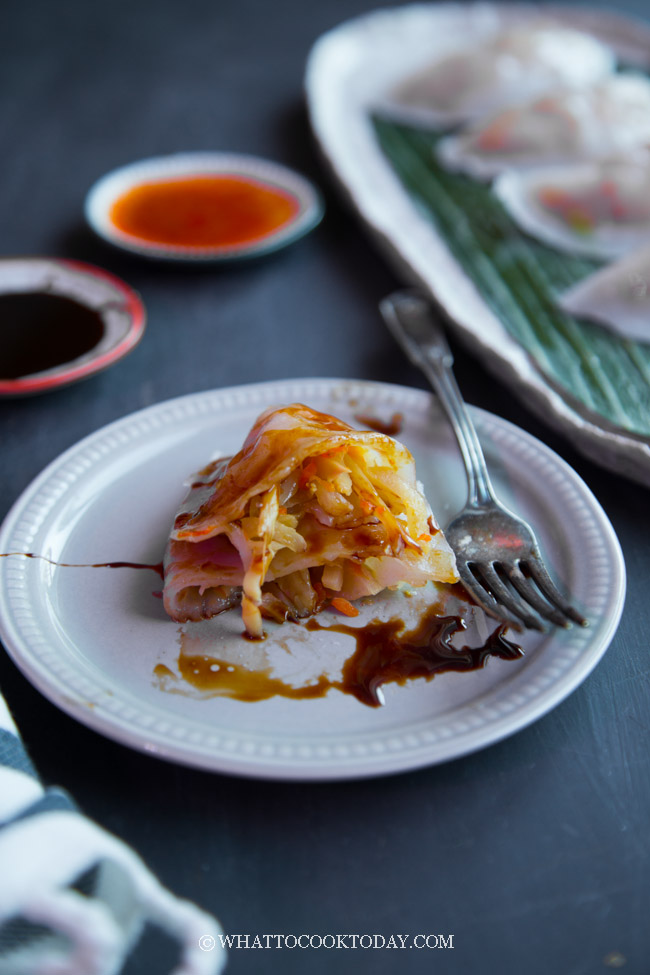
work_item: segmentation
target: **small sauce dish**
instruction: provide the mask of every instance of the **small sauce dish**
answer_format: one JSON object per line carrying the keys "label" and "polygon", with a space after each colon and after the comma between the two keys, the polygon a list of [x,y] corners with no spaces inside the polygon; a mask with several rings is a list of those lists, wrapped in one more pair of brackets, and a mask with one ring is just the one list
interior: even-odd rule
{"label": "small sauce dish", "polygon": [[144,331],[146,318],[144,307],[138,294],[118,278],[99,268],[76,261],[52,258],[0,258],[0,396],[17,396],[44,392],[81,380],[105,369],[127,355],[139,342]]}
{"label": "small sauce dish", "polygon": [[313,229],[322,219],[323,205],[320,193],[307,179],[282,165],[252,156],[220,153],[186,153],[142,160],[115,170],[101,178],[89,191],[85,204],[86,220],[95,233],[111,244],[142,256],[175,261],[212,262],[260,256],[288,245]]}

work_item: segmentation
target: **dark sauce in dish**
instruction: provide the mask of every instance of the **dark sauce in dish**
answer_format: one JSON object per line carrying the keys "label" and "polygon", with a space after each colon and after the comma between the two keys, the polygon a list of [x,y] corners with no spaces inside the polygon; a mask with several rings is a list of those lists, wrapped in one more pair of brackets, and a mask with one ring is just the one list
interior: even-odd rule
{"label": "dark sauce in dish", "polygon": [[49,370],[70,362],[91,351],[100,341],[104,333],[104,324],[100,313],[68,297],[44,292],[0,293],[0,380],[17,379]]}

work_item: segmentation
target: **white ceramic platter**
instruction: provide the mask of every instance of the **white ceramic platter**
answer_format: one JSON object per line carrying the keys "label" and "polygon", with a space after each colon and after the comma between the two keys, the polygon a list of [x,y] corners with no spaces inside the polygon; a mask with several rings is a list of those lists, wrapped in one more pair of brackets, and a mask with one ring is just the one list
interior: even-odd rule
{"label": "white ceramic platter", "polygon": [[[303,176],[280,164],[254,156],[219,152],[211,153],[195,152],[143,159],[119,168],[103,176],[90,188],[85,201],[85,216],[90,227],[107,242],[141,256],[164,260],[187,262],[219,262],[262,256],[293,243],[317,226],[323,215],[323,203],[319,191]],[[181,246],[145,240],[125,232],[116,226],[111,217],[112,206],[122,195],[141,185],[204,176],[234,177],[281,193],[295,202],[296,213],[275,230],[242,243],[213,246]]]}
{"label": "white ceramic platter", "polygon": [[390,88],[435,58],[498,26],[509,27],[546,16],[592,33],[609,44],[625,62],[641,67],[650,66],[650,27],[640,21],[601,11],[548,5],[435,3],[378,10],[345,23],[319,38],[308,59],[305,84],[312,126],[324,154],[345,191],[387,255],[410,281],[424,285],[446,312],[462,338],[504,382],[508,383],[549,424],[569,435],[572,443],[589,457],[646,484],[650,484],[650,444],[647,439],[625,433],[578,411],[544,378],[522,346],[511,337],[448,250],[432,223],[417,209],[377,144],[370,116],[385,100]]}
{"label": "white ceramic platter", "polygon": [[[153,673],[159,663],[178,674],[179,626],[168,619],[152,591],[160,588],[160,579],[149,570],[57,566],[42,560],[14,556],[0,559],[0,633],[10,654],[33,684],[62,709],[100,733],[152,754],[212,770],[277,779],[340,779],[385,774],[441,762],[489,745],[543,716],[583,681],[606,649],[616,629],[624,598],[624,566],[618,542],[604,513],[579,477],[543,444],[494,415],[476,411],[476,420],[496,486],[506,502],[536,525],[547,560],[591,622],[589,628],[523,636],[526,657],[515,662],[491,659],[486,669],[385,687],[386,706],[372,709],[334,689],[322,699],[292,700],[276,697],[253,703],[200,695],[178,678],[170,678],[164,691]],[[159,562],[186,478],[216,452],[236,452],[257,415],[267,406],[300,401],[353,422],[357,412],[387,420],[395,411],[404,414],[401,438],[412,451],[428,496],[443,525],[465,500],[465,478],[453,436],[429,393],[399,386],[334,380],[300,380],[201,393],[163,403],[119,420],[82,441],[45,469],[14,505],[0,532],[0,552],[32,552],[63,563]],[[242,640],[239,613],[234,611],[212,621],[222,658],[228,652],[241,661],[263,652],[277,672],[338,666],[355,648],[351,637],[286,625],[271,630],[264,645]],[[409,609],[414,600],[397,593],[366,606],[356,622]],[[332,610],[318,618],[333,623],[341,620]]]}

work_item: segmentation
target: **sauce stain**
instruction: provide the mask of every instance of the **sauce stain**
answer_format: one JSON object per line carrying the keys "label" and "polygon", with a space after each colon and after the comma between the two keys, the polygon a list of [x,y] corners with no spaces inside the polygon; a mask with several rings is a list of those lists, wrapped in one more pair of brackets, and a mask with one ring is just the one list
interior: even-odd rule
{"label": "sauce stain", "polygon": [[341,633],[355,639],[356,649],[343,666],[341,680],[331,679],[323,674],[313,681],[302,686],[293,686],[271,675],[271,668],[254,670],[207,655],[187,654],[181,649],[178,664],[182,678],[195,689],[249,702],[263,700],[276,696],[300,700],[322,698],[333,688],[350,695],[372,708],[383,704],[381,688],[386,683],[404,684],[409,680],[421,677],[429,680],[440,673],[452,671],[464,672],[480,669],[492,655],[505,660],[516,660],[523,656],[523,650],[505,637],[506,625],[499,623],[483,644],[477,647],[454,647],[451,642],[453,636],[467,627],[461,616],[440,616],[440,605],[434,604],[425,612],[415,628],[405,632],[405,623],[397,617],[386,621],[373,620],[361,627],[354,627],[343,623],[324,625],[314,618],[299,626],[307,630]]}
{"label": "sauce stain", "polygon": [[355,414],[355,420],[359,423],[377,432],[393,437],[397,436],[401,433],[403,425],[403,414],[397,412],[392,415],[390,421],[383,421],[373,416],[360,414]]}
{"label": "sauce stain", "polygon": [[[314,617],[303,623],[288,621],[306,630],[341,633],[355,640],[356,650],[344,663],[340,681],[323,674],[303,685],[294,686],[272,675],[272,667],[251,670],[239,664],[219,659],[209,655],[183,652],[183,640],[177,663],[182,680],[196,689],[245,702],[261,701],[276,696],[297,700],[323,698],[332,688],[351,695],[370,708],[383,705],[382,686],[388,682],[403,685],[409,680],[422,677],[429,680],[438,674],[451,671],[463,672],[481,669],[491,656],[506,660],[520,659],[524,654],[523,649],[505,637],[508,624],[498,624],[481,646],[456,648],[450,641],[467,627],[461,615],[442,616],[442,603],[434,602],[426,611],[413,629],[405,631],[405,622],[397,617],[382,621],[375,619],[360,627],[341,623],[325,625]],[[43,560],[55,566],[93,568],[126,568],[151,570],[164,577],[163,562],[153,564],[124,561],[97,563],[64,563],[30,552],[0,553],[0,558],[16,556]],[[161,690],[168,690],[171,682],[178,683],[178,677],[166,664],[159,663],[152,670]],[[467,602],[469,597],[460,583],[445,587],[447,594]]]}
{"label": "sauce stain", "polygon": [[0,293],[0,319],[2,323],[2,342],[0,346],[0,380],[13,380],[46,371],[72,361],[88,353],[98,344],[104,333],[104,324],[100,313],[66,296],[43,292]]}
{"label": "sauce stain", "polygon": [[201,655],[185,655],[182,651],[177,660],[181,676],[188,684],[202,691],[208,691],[246,702],[256,702],[276,696],[301,700],[324,697],[331,688],[337,685],[321,674],[315,682],[295,687],[271,676],[272,669],[249,670],[241,665]]}
{"label": "sauce stain", "polygon": [[461,616],[440,616],[438,606],[432,606],[422,617],[415,629],[403,633],[405,624],[399,619],[391,619],[385,622],[374,620],[359,629],[343,624],[324,626],[312,619],[305,625],[308,630],[327,630],[346,634],[356,639],[356,650],[343,666],[342,681],[334,685],[370,706],[377,706],[383,703],[379,693],[381,686],[386,683],[405,684],[407,680],[424,677],[429,680],[438,674],[451,671],[471,671],[483,667],[491,655],[504,659],[519,659],[523,654],[523,650],[505,638],[506,625],[500,623],[482,646],[456,648],[450,642],[452,637],[467,627]]}
{"label": "sauce stain", "polygon": [[162,578],[164,578],[164,570],[162,561],[154,564],[125,561],[118,561],[99,563],[65,563],[54,560],[39,554],[28,552],[8,552],[6,553],[0,553],[0,558],[19,556],[26,558],[42,560],[58,567],[105,568],[109,568],[114,569],[119,568],[146,569],[154,571]]}
{"label": "sauce stain", "polygon": [[154,667],[153,672],[156,677],[162,680],[170,679],[176,681],[177,677],[170,668],[163,664],[159,663]]}
{"label": "sauce stain", "polygon": [[227,174],[216,174],[185,177],[139,184],[118,198],[110,209],[110,219],[116,228],[135,238],[155,244],[183,247],[214,248],[242,245],[268,236],[293,219],[299,211],[300,205],[296,197],[284,190],[256,179]]}

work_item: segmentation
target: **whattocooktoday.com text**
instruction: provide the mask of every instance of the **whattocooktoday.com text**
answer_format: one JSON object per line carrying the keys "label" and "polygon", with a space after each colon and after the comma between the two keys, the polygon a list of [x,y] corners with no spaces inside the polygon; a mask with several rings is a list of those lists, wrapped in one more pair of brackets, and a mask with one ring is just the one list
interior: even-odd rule
{"label": "whattocooktoday.com text", "polygon": [[213,950],[219,943],[222,948],[233,949],[290,949],[361,950],[399,950],[414,949],[418,950],[451,949],[455,947],[453,934],[336,934],[220,934],[218,942],[213,936],[206,936],[198,941],[200,946],[205,951]]}

